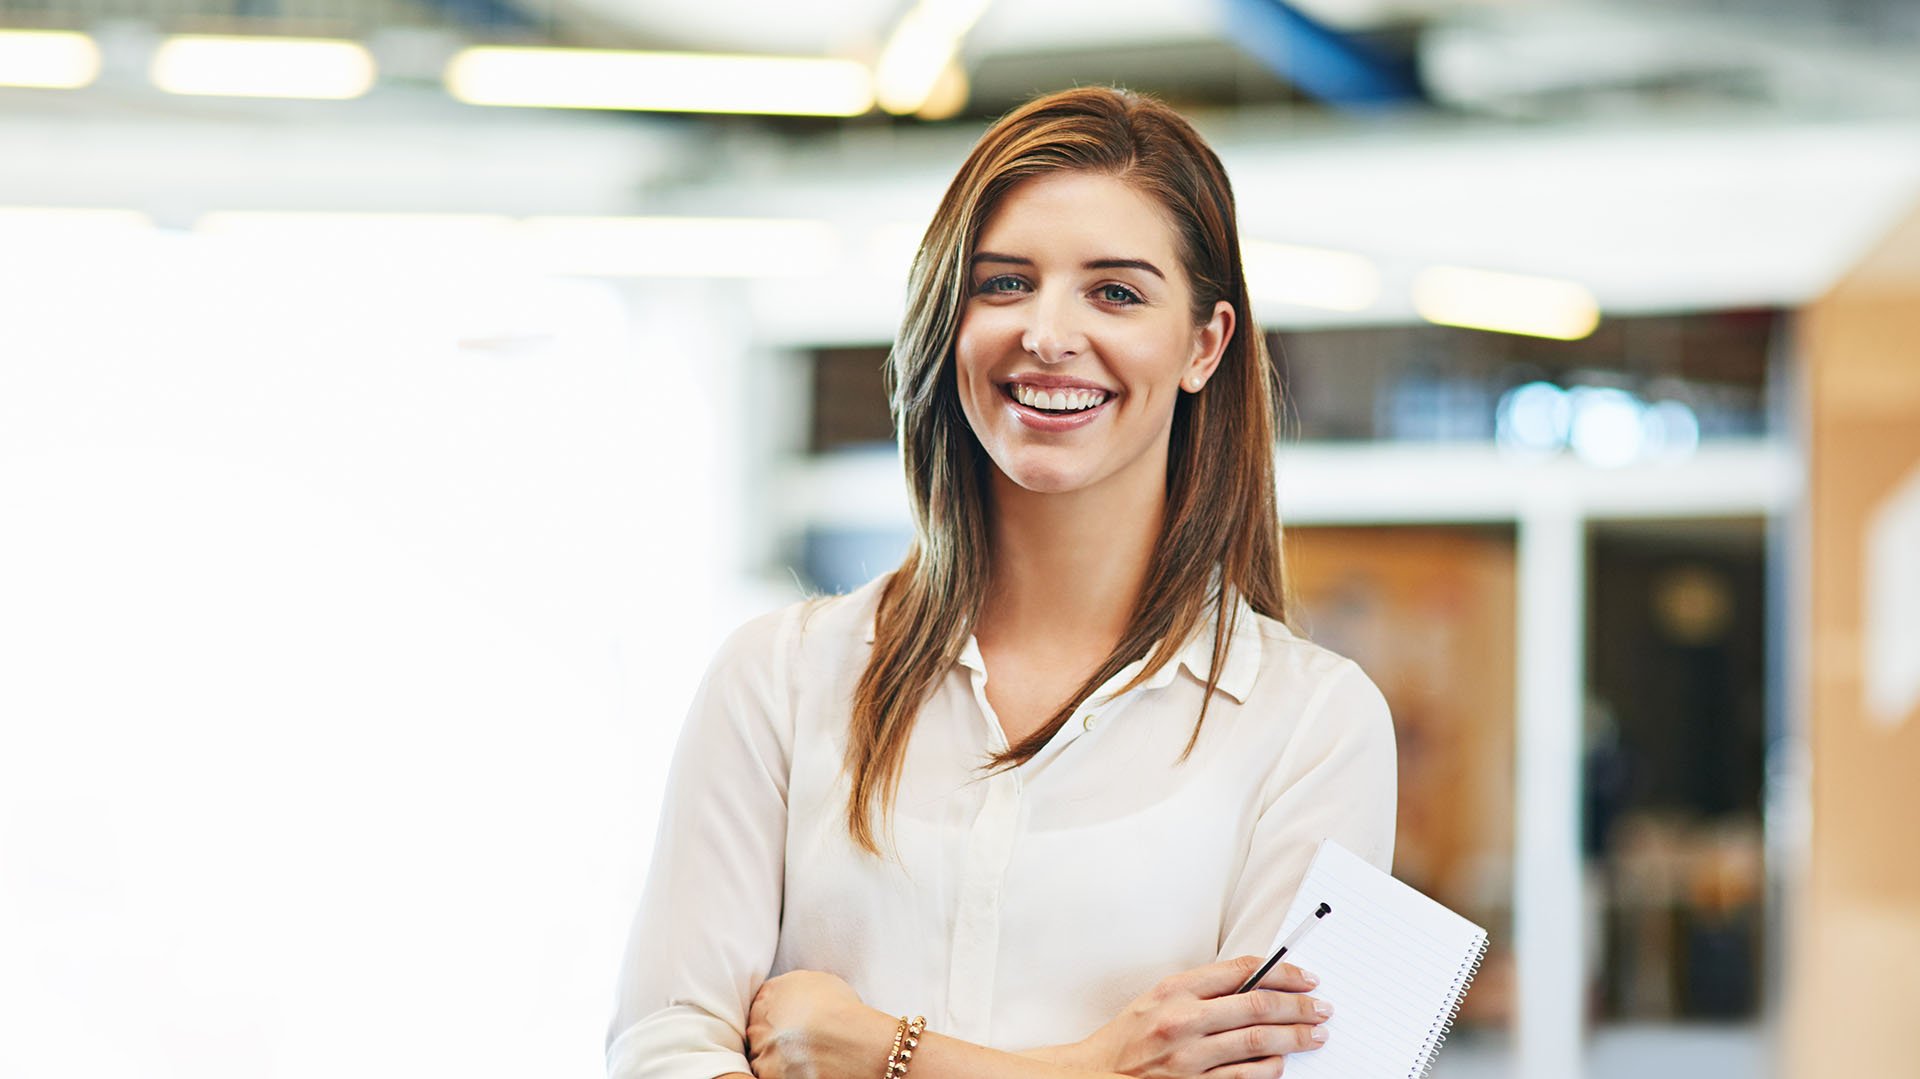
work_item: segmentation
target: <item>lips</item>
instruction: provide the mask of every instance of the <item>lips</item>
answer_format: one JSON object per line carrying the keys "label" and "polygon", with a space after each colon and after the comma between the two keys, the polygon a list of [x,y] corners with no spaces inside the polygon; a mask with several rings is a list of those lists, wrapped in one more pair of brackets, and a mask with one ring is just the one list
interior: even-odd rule
{"label": "lips", "polygon": [[1012,396],[1011,387],[1003,387],[1003,396],[1007,406],[1021,424],[1029,429],[1046,432],[1068,431],[1090,424],[1112,406],[1118,395],[1110,395],[1100,404],[1087,409],[1073,412],[1046,412],[1022,404]]}
{"label": "lips", "polygon": [[1111,394],[1115,392],[1105,386],[1082,379],[1050,374],[1028,374],[1014,377],[1007,381],[1003,386],[1023,385],[1036,389],[1048,391],[1079,390]]}

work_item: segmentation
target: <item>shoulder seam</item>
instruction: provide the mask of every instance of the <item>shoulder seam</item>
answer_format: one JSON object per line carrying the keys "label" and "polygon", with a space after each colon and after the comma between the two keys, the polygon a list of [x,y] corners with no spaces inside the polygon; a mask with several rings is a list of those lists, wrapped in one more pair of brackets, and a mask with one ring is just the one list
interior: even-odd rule
{"label": "shoulder seam", "polygon": [[1348,677],[1349,671],[1360,671],[1358,664],[1349,658],[1341,656],[1338,663],[1320,680],[1302,707],[1300,718],[1282,751],[1281,756],[1269,774],[1261,792],[1261,806],[1270,806],[1277,795],[1269,787],[1288,771],[1286,766],[1294,754],[1302,738],[1325,710],[1325,703],[1334,686]]}

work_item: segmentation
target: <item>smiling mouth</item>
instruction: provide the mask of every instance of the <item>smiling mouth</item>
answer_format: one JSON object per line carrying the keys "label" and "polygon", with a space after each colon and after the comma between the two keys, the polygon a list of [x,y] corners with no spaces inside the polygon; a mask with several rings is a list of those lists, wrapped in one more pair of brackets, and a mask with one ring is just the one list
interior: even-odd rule
{"label": "smiling mouth", "polygon": [[1002,388],[1005,396],[1023,406],[1044,414],[1066,416],[1095,409],[1110,400],[1115,394],[1102,390],[1071,389],[1050,391],[1018,383],[1007,383]]}

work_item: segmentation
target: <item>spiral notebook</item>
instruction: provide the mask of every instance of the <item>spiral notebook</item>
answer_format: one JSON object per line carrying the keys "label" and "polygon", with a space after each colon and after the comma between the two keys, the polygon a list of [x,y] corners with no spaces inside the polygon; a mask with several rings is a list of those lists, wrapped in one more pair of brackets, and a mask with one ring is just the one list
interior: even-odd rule
{"label": "spiral notebook", "polygon": [[1281,928],[1275,947],[1324,901],[1333,909],[1286,954],[1285,961],[1311,971],[1321,979],[1311,994],[1333,1003],[1328,1042],[1319,1049],[1288,1055],[1287,1079],[1414,1079],[1428,1073],[1488,946],[1485,930],[1369,863],[1332,839],[1322,840]]}

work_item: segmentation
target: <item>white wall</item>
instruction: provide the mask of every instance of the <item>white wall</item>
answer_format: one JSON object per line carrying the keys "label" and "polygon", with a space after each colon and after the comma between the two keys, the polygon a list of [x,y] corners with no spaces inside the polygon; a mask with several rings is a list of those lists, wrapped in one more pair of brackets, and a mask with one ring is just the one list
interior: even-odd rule
{"label": "white wall", "polygon": [[370,258],[349,265],[230,248],[189,235],[143,233],[6,250],[0,261],[0,900],[0,1074],[27,1076],[277,1077],[594,1075],[626,918],[645,866],[666,758],[694,684],[720,634],[770,598],[742,591],[720,538],[744,527],[714,470],[732,438],[716,388],[737,359],[722,296],[699,283],[626,288]]}

